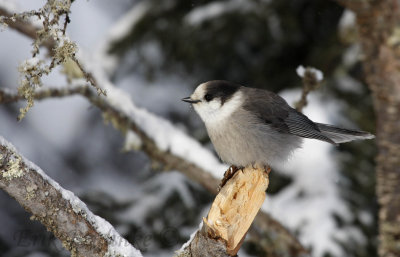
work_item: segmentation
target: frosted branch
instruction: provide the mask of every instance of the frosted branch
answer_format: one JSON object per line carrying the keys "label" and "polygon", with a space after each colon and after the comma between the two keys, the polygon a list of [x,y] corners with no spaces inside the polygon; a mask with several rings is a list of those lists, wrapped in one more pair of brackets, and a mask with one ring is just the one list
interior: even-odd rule
{"label": "frosted branch", "polygon": [[[224,170],[226,166],[221,164],[213,154],[202,146],[195,140],[189,137],[166,120],[135,106],[126,93],[114,87],[103,72],[98,70],[90,71],[86,68],[84,60],[77,56],[73,58],[88,80],[93,79],[97,89],[107,90],[107,97],[94,91],[92,87],[84,86],[76,87],[67,87],[63,89],[44,89],[34,93],[35,99],[41,99],[78,94],[82,95],[103,112],[103,117],[110,122],[119,130],[124,133],[133,132],[140,138],[142,150],[153,160],[163,165],[165,170],[178,170],[194,181],[200,184],[209,191],[216,194],[219,182],[215,170]],[[260,212],[254,222],[258,228],[261,227],[266,230],[251,229],[249,239],[259,243],[257,239],[269,237],[274,240],[280,241],[280,251],[291,253],[295,257],[297,253],[306,252],[297,240],[281,225],[266,213]],[[5,103],[20,100],[21,96],[4,91],[0,96],[0,102]],[[29,33],[23,28],[18,30],[29,37],[35,38],[36,33]],[[27,22],[22,22],[21,26],[32,26]],[[0,7],[0,11],[7,12]],[[265,247],[270,248],[271,244]],[[162,128],[157,130],[153,128]]]}
{"label": "frosted branch", "polygon": [[82,201],[71,192],[63,188],[56,182],[50,178],[38,167],[23,157],[13,146],[0,136],[0,188],[18,201],[26,210],[32,214],[32,218],[39,221],[60,240],[65,248],[70,251],[72,256],[80,256],[84,257],[95,256],[120,256],[132,257],[143,256],[138,251],[116,232],[112,225],[100,217],[93,214]]}
{"label": "frosted branch", "polygon": [[300,99],[295,105],[297,111],[302,112],[303,108],[308,104],[307,99],[308,94],[313,91],[317,89],[320,85],[323,79],[323,73],[319,70],[315,68],[312,67],[308,67],[304,68],[301,64],[296,70],[297,75],[302,78],[303,85],[301,98]]}
{"label": "frosted branch", "polygon": [[[98,85],[94,77],[89,73],[82,69],[81,63],[76,59],[75,55],[77,51],[76,43],[70,40],[65,34],[67,25],[70,21],[69,16],[71,1],[65,1],[55,0],[53,1],[47,1],[45,5],[37,11],[32,11],[13,14],[8,10],[0,5],[0,22],[25,34],[34,40],[33,45],[32,58],[27,60],[20,65],[19,71],[22,77],[19,88],[19,94],[24,97],[27,101],[26,107],[20,109],[20,114],[18,118],[20,121],[34,104],[34,99],[33,95],[35,90],[42,85],[42,76],[50,74],[53,69],[58,65],[73,62],[81,72],[88,82],[97,90],[98,94],[106,94],[105,90],[101,89]],[[36,57],[39,52],[40,46],[45,46],[49,51],[51,58],[49,63]],[[40,26],[34,25],[30,22],[35,17],[43,22]],[[62,16],[65,16],[64,23],[60,25]]]}
{"label": "frosted branch", "polygon": [[[135,132],[139,136],[141,143],[141,149],[151,158],[164,166],[164,169],[171,169],[180,171],[192,180],[200,184],[210,192],[216,195],[220,181],[208,171],[190,162],[190,161],[175,155],[168,151],[160,150],[156,143],[142,131],[131,118],[113,107],[107,102],[105,97],[98,96],[90,86],[77,86],[75,87],[53,88],[41,89],[34,93],[38,100],[43,100],[48,98],[61,97],[78,94],[83,96],[105,113],[104,117],[108,119],[112,119],[115,127],[125,131],[127,129]],[[259,244],[261,238],[271,237],[280,242],[281,251],[296,253],[302,253],[307,252],[299,242],[282,225],[265,212],[260,211],[254,221],[254,226],[259,229],[250,229],[249,233],[250,235],[249,240]],[[0,104],[19,100],[23,99],[18,94],[0,90]],[[263,248],[268,249],[270,245],[263,245]]]}

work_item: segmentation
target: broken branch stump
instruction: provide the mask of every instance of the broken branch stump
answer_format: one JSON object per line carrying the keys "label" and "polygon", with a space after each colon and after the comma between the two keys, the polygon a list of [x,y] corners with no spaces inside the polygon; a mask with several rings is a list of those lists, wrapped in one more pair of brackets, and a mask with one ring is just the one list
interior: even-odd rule
{"label": "broken branch stump", "polygon": [[247,232],[255,217],[262,205],[266,196],[265,192],[268,186],[270,169],[256,168],[251,166],[238,170],[226,183],[219,192],[214,201],[208,214],[207,218],[203,218],[203,227],[197,232],[192,241],[180,252],[175,256],[190,256],[194,257],[203,256],[222,256],[227,257],[236,255],[240,248]]}

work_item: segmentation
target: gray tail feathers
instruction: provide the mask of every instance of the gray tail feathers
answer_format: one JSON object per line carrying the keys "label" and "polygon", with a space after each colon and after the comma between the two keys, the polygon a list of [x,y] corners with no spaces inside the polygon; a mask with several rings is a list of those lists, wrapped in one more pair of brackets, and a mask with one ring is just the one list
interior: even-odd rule
{"label": "gray tail feathers", "polygon": [[375,136],[372,134],[368,132],[360,131],[353,130],[340,128],[330,125],[318,123],[316,123],[316,124],[321,132],[321,134],[332,140],[335,144],[343,143],[355,140],[373,139]]}

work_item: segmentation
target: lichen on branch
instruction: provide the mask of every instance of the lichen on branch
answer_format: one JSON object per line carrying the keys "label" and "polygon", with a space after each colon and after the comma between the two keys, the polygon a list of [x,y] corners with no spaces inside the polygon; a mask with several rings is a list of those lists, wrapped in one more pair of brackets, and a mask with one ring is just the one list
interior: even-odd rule
{"label": "lichen on branch", "polygon": [[112,226],[112,225],[100,217],[93,214],[82,201],[71,192],[63,188],[56,182],[49,177],[38,167],[25,158],[8,142],[0,136],[0,189],[7,193],[17,201],[27,211],[32,214],[31,219],[36,220],[40,222],[61,241],[63,246],[69,251],[73,257],[86,257],[90,256],[97,257],[111,256],[130,257],[142,257],[141,253],[123,238],[120,235]]}
{"label": "lichen on branch", "polygon": [[27,104],[24,108],[20,108],[20,113],[18,117],[18,121],[22,119],[30,108],[34,106],[34,93],[36,88],[42,85],[41,77],[45,74],[49,74],[50,70],[43,60],[39,59],[35,57],[30,59],[29,59],[20,64],[18,69],[21,77],[19,82],[18,93],[22,97],[27,100]]}
{"label": "lichen on branch", "polygon": [[[18,120],[22,119],[34,104],[34,93],[36,89],[42,85],[42,76],[48,75],[59,65],[69,64],[71,67],[71,61],[80,69],[82,76],[95,87],[98,93],[105,95],[105,91],[98,87],[96,82],[88,73],[84,71],[81,65],[75,57],[75,55],[78,49],[76,43],[69,39],[65,34],[67,25],[70,21],[69,15],[71,5],[73,1],[69,0],[48,0],[43,7],[38,10],[34,10],[11,15],[4,14],[0,18],[1,24],[15,26],[17,22],[29,23],[35,20],[41,22],[41,28],[33,27],[32,38],[34,39],[32,53],[32,58],[26,60],[21,63],[19,69],[21,77],[18,90],[19,93],[27,102],[26,106],[20,109]],[[50,59],[39,55],[41,45],[46,45],[50,53]]]}

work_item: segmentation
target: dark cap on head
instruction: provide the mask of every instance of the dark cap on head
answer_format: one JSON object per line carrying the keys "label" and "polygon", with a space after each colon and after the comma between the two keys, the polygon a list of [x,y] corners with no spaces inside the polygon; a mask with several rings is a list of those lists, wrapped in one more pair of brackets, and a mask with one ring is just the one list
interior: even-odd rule
{"label": "dark cap on head", "polygon": [[239,90],[241,86],[237,84],[228,81],[220,80],[215,80],[207,82],[206,83],[205,92],[206,90],[206,92],[204,97],[206,101],[210,101],[215,98],[220,98],[221,100],[221,104],[222,104],[233,96],[233,94]]}

